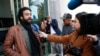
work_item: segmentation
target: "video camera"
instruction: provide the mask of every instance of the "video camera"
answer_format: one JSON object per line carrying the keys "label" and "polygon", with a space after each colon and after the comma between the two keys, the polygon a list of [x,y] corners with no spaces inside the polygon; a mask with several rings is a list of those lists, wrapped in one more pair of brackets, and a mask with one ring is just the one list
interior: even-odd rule
{"label": "video camera", "polygon": [[81,18],[80,23],[81,25],[80,30],[80,34],[91,34],[95,35],[96,34],[100,34],[100,12],[99,14],[89,13],[88,14],[82,15]]}

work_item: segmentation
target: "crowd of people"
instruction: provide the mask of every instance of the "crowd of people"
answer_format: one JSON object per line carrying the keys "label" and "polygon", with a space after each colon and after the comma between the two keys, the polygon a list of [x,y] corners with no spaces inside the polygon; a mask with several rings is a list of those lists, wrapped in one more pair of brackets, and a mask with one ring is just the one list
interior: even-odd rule
{"label": "crowd of people", "polygon": [[[75,19],[73,21],[71,20],[72,16],[70,13],[65,13],[62,18],[64,24],[63,25],[62,31],[59,29],[57,20],[56,19],[52,19],[50,16],[46,16],[42,22],[41,21],[40,29],[39,27],[39,26],[35,24],[33,27],[32,22],[32,18],[31,9],[27,7],[24,7],[20,9],[18,13],[18,17],[17,15],[19,22],[20,20],[20,24],[15,25],[9,28],[8,32],[6,36],[6,38],[3,45],[3,50],[5,54],[5,55],[10,56],[42,56],[42,45],[40,44],[47,42],[48,42],[49,45],[45,46],[45,49],[46,47],[50,47],[49,49],[46,49],[47,50],[51,52],[56,53],[56,56],[61,56],[62,48],[61,48],[62,46],[60,45],[63,45],[63,55],[66,56],[100,56],[100,45],[99,36],[100,38],[99,34],[95,35],[87,34],[83,34],[81,33],[81,29],[83,25],[86,22],[81,19],[83,19],[83,15],[84,15],[88,14],[84,12],[77,13],[75,16]],[[43,42],[40,40],[44,40],[44,42]],[[50,50],[50,48],[52,48],[52,50]],[[37,29],[38,27],[39,29]]]}

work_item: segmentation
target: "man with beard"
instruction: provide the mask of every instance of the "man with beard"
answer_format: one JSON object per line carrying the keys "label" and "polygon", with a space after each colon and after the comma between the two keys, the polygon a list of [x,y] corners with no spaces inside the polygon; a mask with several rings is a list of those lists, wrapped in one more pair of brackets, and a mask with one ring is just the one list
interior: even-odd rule
{"label": "man with beard", "polygon": [[27,8],[28,7],[24,7],[20,9],[18,15],[18,19],[19,17],[20,24],[13,26],[10,28],[6,36],[6,39],[5,40],[3,49],[5,54],[8,56],[41,56],[41,52],[40,39],[38,33],[32,30],[31,24],[32,20],[31,13],[31,9]]}
{"label": "man with beard", "polygon": [[[71,24],[72,24],[71,19],[72,19],[72,15],[69,13],[65,13],[62,18],[63,20],[64,26],[63,24],[62,32],[62,36],[71,34],[74,30]],[[67,47],[68,49],[68,44],[63,44],[63,54],[67,53],[66,52]]]}
{"label": "man with beard", "polygon": [[62,18],[63,20],[64,25],[63,26],[62,31],[62,35],[66,35],[67,33],[67,35],[73,32],[74,30],[71,24],[72,24],[71,19],[72,19],[72,15],[69,13],[65,13]]}

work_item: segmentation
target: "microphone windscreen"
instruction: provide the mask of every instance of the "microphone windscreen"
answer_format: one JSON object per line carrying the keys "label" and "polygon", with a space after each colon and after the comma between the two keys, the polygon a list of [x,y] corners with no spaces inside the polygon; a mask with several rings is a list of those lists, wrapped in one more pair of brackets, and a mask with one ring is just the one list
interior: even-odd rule
{"label": "microphone windscreen", "polygon": [[33,25],[35,31],[38,31],[39,30],[39,26],[36,24]]}
{"label": "microphone windscreen", "polygon": [[68,5],[68,7],[71,11],[72,10],[76,8],[82,4],[83,3],[82,0],[71,0]]}

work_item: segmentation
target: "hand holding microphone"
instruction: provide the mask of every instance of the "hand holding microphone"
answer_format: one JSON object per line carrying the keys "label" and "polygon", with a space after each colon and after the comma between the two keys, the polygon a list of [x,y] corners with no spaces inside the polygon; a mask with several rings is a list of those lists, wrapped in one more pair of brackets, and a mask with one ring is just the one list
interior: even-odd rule
{"label": "hand holding microphone", "polygon": [[43,32],[41,30],[39,35],[41,36],[39,37],[47,38],[48,36],[49,35]]}
{"label": "hand holding microphone", "polygon": [[47,38],[47,35],[49,35],[39,30],[39,26],[36,24],[33,25],[33,30],[37,31],[39,33],[40,37]]}

